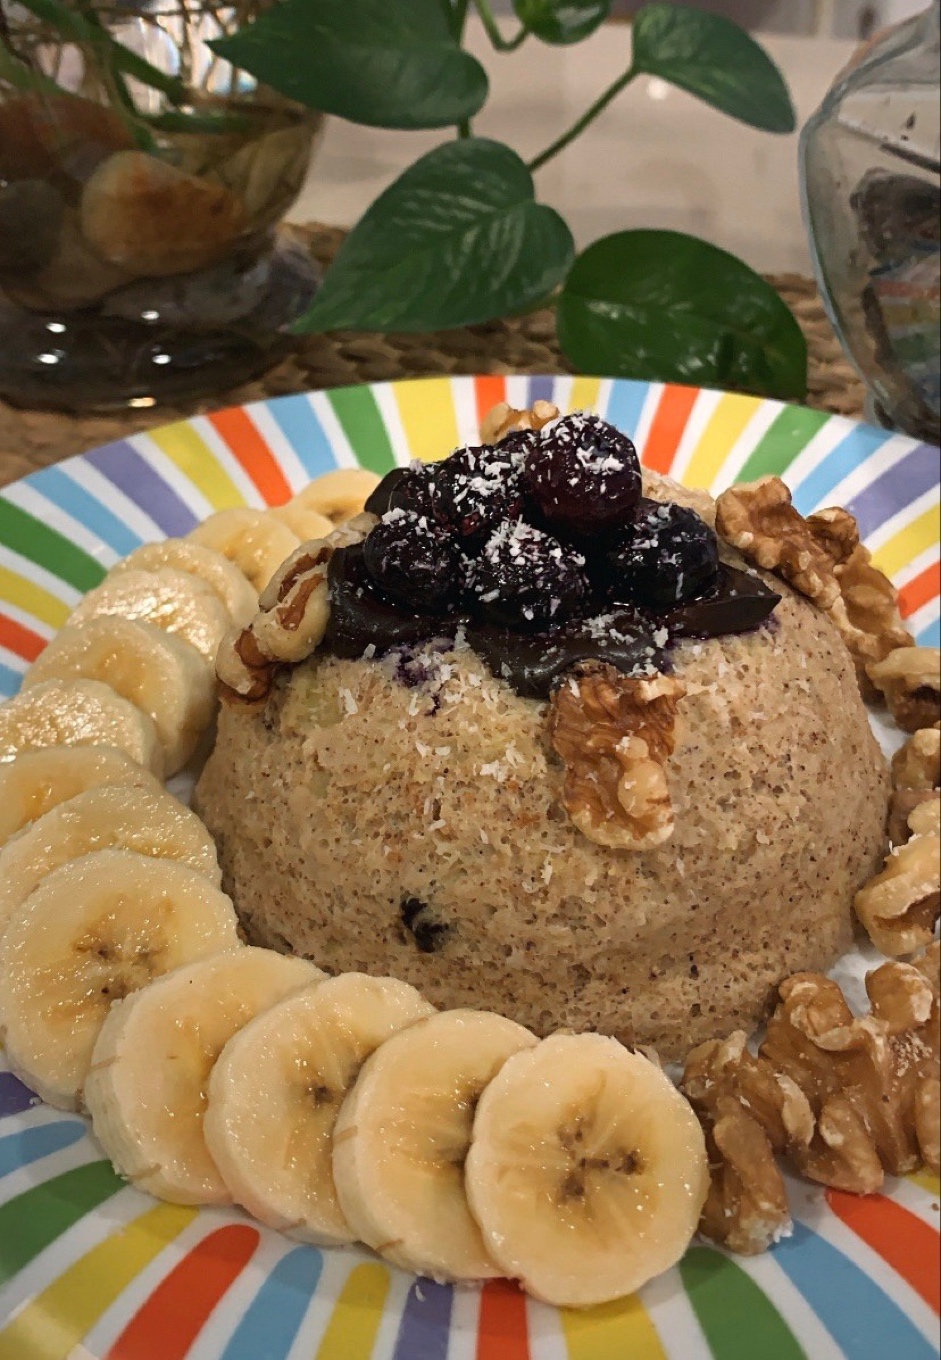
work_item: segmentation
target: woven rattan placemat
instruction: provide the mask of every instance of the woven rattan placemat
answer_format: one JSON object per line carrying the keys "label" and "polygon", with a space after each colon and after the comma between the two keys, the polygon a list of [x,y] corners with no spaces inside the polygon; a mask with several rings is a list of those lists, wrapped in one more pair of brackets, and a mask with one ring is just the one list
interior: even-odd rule
{"label": "woven rattan placemat", "polygon": [[[526,317],[503,320],[439,334],[385,336],[344,333],[299,339],[295,352],[260,380],[185,409],[162,407],[105,416],[79,417],[23,410],[0,403],[0,486],[60,460],[142,430],[205,411],[299,391],[420,376],[483,373],[561,373],[569,371],[556,342],[554,312],[545,310]],[[808,338],[810,357],[808,404],[823,410],[859,417],[863,409],[863,387],[842,353],[812,280],[790,274],[771,278],[797,316]],[[317,224],[297,230],[309,241],[314,254],[324,264],[330,263],[345,233]]]}

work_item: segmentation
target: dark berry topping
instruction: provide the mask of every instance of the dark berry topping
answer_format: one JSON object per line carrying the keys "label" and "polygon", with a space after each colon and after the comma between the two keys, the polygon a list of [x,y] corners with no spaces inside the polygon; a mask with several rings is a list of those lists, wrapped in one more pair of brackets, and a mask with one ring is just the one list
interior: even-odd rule
{"label": "dark berry topping", "polygon": [[480,555],[471,566],[468,577],[468,591],[475,615],[484,622],[504,627],[525,629],[563,623],[579,610],[587,597],[587,585],[582,570],[585,561],[575,550],[564,548],[559,541],[521,521],[504,523],[489,539]]}
{"label": "dark berry topping", "polygon": [[392,506],[392,498],[395,491],[411,474],[407,468],[395,468],[385,476],[366,501],[364,508],[366,512],[382,518]]}
{"label": "dark berry topping", "polygon": [[703,594],[715,581],[719,565],[716,535],[693,510],[675,504],[644,501],[635,529],[608,555],[609,579],[614,599],[629,600],[658,611],[667,610]]}
{"label": "dark berry topping", "polygon": [[641,470],[635,447],[627,437],[598,417],[578,414],[564,418],[544,431],[526,459],[523,477],[526,490],[546,522],[553,530],[587,538],[598,533],[606,533],[631,523],[641,498]]}
{"label": "dark berry topping", "polygon": [[433,467],[414,464],[408,469],[404,470],[405,474],[396,484],[389,498],[388,510],[400,510],[418,516],[440,521],[445,518],[440,510],[438,490],[436,483],[436,471]]}
{"label": "dark berry topping", "polygon": [[330,595],[330,616],[324,645],[337,656],[354,659],[386,652],[392,648],[418,644],[427,639],[429,632],[429,617],[393,605],[379,595],[372,583],[365,566],[363,544],[357,544],[333,553],[328,572]]}
{"label": "dark berry topping", "polygon": [[450,925],[437,919],[432,909],[418,898],[406,898],[401,903],[400,914],[403,925],[412,936],[418,949],[424,953],[435,953],[443,947],[452,930]]}
{"label": "dark berry topping", "polygon": [[495,447],[470,447],[459,450],[435,467],[434,484],[439,509],[461,539],[472,545],[480,546],[503,521],[519,519],[523,512],[524,500],[521,482],[522,454],[504,443]]}
{"label": "dark berry topping", "polygon": [[443,612],[456,603],[460,597],[464,574],[461,553],[447,530],[428,519],[399,509],[392,509],[371,531],[364,543],[364,561],[371,581],[385,598],[417,612],[435,614]]}
{"label": "dark berry topping", "polygon": [[767,586],[756,575],[721,564],[717,578],[704,595],[678,607],[661,618],[672,639],[705,638],[750,631],[769,619],[782,597]]}

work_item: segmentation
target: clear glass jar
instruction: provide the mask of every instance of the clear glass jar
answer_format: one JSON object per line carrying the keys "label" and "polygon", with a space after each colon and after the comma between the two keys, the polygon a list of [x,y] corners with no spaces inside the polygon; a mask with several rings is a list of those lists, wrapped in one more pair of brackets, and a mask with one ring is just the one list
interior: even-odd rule
{"label": "clear glass jar", "polygon": [[144,81],[120,69],[102,41],[67,41],[49,20],[39,21],[23,6],[0,2],[0,368],[0,397],[22,405],[81,411],[184,401],[225,390],[258,374],[280,357],[289,344],[288,327],[310,304],[319,279],[309,255],[277,229],[304,182],[321,118],[252,83],[215,56],[206,42],[242,24],[273,1],[161,0],[87,0],[60,4],[110,35],[148,64]]}
{"label": "clear glass jar", "polygon": [[871,414],[885,425],[937,443],[941,437],[941,106],[939,102],[939,65],[941,49],[941,0],[935,0],[927,11],[876,39],[859,62],[843,73],[802,133],[801,159],[804,206],[819,285],[838,335],[869,388]]}

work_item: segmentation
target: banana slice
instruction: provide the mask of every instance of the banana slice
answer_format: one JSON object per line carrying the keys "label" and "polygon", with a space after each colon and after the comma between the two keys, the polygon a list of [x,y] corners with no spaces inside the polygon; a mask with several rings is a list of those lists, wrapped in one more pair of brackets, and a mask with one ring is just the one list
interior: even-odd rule
{"label": "banana slice", "polygon": [[233,625],[242,628],[247,626],[257,609],[257,593],[242,572],[233,563],[214,549],[187,539],[172,538],[164,541],[146,544],[137,549],[110,571],[111,576],[130,570],[158,571],[166,567],[188,573],[204,581],[215,593],[228,611]]}
{"label": "banana slice", "polygon": [[269,514],[276,519],[290,528],[298,536],[302,543],[327,537],[335,528],[334,522],[318,511],[304,506],[296,501],[292,501],[283,506],[272,509]]}
{"label": "banana slice", "polygon": [[393,1034],[435,1012],[413,987],[395,980],[352,973],[332,978],[285,1000],[252,1021],[228,1042],[211,1074],[204,1130],[207,1146],[233,1198],[258,1220],[298,1239],[328,1246],[356,1240],[339,1207],[331,1167],[333,1130],[340,1107],[366,1058]]}
{"label": "banana slice", "polygon": [[234,563],[244,574],[260,594],[279,566],[299,546],[300,538],[289,527],[265,511],[244,507],[221,511],[211,516],[190,533],[189,540],[213,548]]}
{"label": "banana slice", "polygon": [[47,1102],[63,1109],[77,1109],[96,1039],[111,1004],[168,971],[217,952],[240,947],[233,903],[202,874],[179,862],[153,859],[124,850],[103,850],[64,865],[48,875],[11,919],[0,941],[0,1027],[11,1069]]}
{"label": "banana slice", "polygon": [[67,626],[57,635],[27,673],[23,683],[26,690],[46,681],[79,678],[100,680],[153,718],[164,751],[166,774],[173,775],[187,763],[215,711],[215,680],[199,653],[189,643],[148,623],[116,617],[97,618],[75,627]]}
{"label": "banana slice", "polygon": [[92,788],[111,786],[144,789],[157,795],[164,790],[155,777],[116,748],[103,747],[51,747],[25,753],[14,760],[0,765],[0,848],[16,834],[57,806]]}
{"label": "banana slice", "polygon": [[534,1049],[511,1058],[484,1093],[477,1108],[466,1171],[467,1196],[489,1252],[509,1277],[518,1278],[529,1293],[555,1306],[588,1307],[628,1295],[675,1264],[683,1255],[696,1230],[710,1179],[703,1134],[694,1112],[659,1067],[611,1039],[595,1034],[553,1036]]}
{"label": "banana slice", "polygon": [[[227,1204],[232,1198],[212,1159],[202,1131],[210,1071],[224,1045],[249,1019],[325,975],[307,961],[256,948],[241,948],[182,968],[113,1006],[98,1036],[84,1090],[84,1102],[93,1120],[94,1132],[119,1172],[152,1195],[178,1204]],[[264,1059],[255,1079],[263,1082],[270,1059]]]}
{"label": "banana slice", "polygon": [[151,771],[160,780],[164,775],[164,759],[155,724],[151,718],[106,685],[96,681],[78,680],[69,682],[50,681],[31,688],[0,706],[0,761],[7,761],[35,749],[59,746],[110,746],[125,752],[132,760]]}
{"label": "banana slice", "polygon": [[499,1276],[502,1271],[488,1252],[466,1201],[463,1168],[470,1141],[475,1107],[481,1093],[510,1056],[538,1043],[532,1034],[517,1024],[494,1014],[462,1009],[435,1015],[392,1037],[369,1058],[339,1115],[334,1134],[333,1173],[341,1210],[356,1236],[398,1267],[441,1280],[481,1279]]}
{"label": "banana slice", "polygon": [[100,586],[88,593],[68,621],[75,626],[106,615],[147,622],[190,643],[212,667],[220,641],[231,625],[227,609],[208,584],[191,574],[164,567],[158,571],[129,570],[107,577]]}
{"label": "banana slice", "polygon": [[6,922],[50,872],[67,862],[106,848],[117,847],[155,858],[179,860],[199,872],[217,888],[221,882],[214,841],[198,816],[166,792],[116,787],[100,787],[86,791],[52,809],[0,849],[0,932]]}
{"label": "banana slice", "polygon": [[327,473],[317,478],[298,493],[290,504],[317,512],[331,520],[335,524],[341,524],[364,511],[366,501],[382,480],[375,473],[362,468],[341,468]]}

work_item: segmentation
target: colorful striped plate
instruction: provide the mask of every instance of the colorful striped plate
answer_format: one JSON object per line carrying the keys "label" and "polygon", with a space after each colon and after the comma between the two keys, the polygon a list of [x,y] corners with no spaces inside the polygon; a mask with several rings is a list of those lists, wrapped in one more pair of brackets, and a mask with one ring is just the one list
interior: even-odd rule
{"label": "colorful striped plate", "polygon": [[[930,1360],[939,1353],[939,1181],[916,1175],[867,1200],[793,1185],[795,1232],[766,1256],[747,1261],[696,1244],[678,1267],[629,1300],[581,1315],[536,1304],[505,1283],[458,1290],[402,1275],[360,1252],[318,1252],[256,1227],[234,1211],[202,1211],[157,1204],[119,1181],[78,1120],[43,1107],[8,1072],[0,1071],[0,1360],[506,1360],[802,1360]],[[908,623],[922,644],[939,644],[938,450],[845,419],[748,397],[673,386],[593,379],[487,377],[419,381],[285,398],[203,417],[123,441],[43,471],[0,492],[0,696],[15,693],[21,676],[85,591],[140,542],[184,533],[209,512],[229,506],[277,504],[327,468],[359,463],[381,472],[412,457],[432,460],[477,437],[480,414],[501,399],[523,408],[544,397],[567,409],[592,407],[634,435],[646,465],[696,486],[718,489],[732,481],[777,472],[789,481],[801,511],[842,503],[854,512],[879,565],[897,582]]]}

